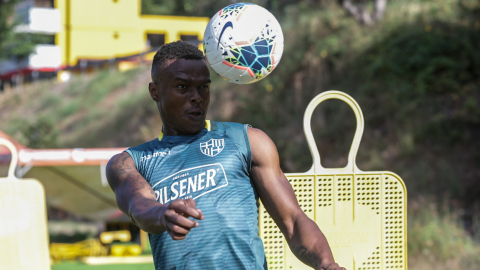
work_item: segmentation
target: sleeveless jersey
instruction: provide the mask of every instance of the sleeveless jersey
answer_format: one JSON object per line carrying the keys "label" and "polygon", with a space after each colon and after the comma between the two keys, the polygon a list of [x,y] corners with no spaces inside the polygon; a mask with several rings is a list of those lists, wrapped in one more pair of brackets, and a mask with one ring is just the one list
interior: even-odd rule
{"label": "sleeveless jersey", "polygon": [[199,134],[188,136],[165,136],[161,133],[159,138],[126,150],[133,159],[140,174],[147,180],[154,190],[158,201],[163,204],[167,204],[174,200],[191,198],[195,200],[197,208],[202,210],[205,220],[196,220],[200,226],[191,229],[184,240],[174,241],[167,232],[149,235],[156,270],[173,269],[251,269],[262,270],[267,268],[262,240],[258,235],[258,194],[250,177],[251,153],[247,133],[247,125],[233,123],[206,121],[206,127]]}

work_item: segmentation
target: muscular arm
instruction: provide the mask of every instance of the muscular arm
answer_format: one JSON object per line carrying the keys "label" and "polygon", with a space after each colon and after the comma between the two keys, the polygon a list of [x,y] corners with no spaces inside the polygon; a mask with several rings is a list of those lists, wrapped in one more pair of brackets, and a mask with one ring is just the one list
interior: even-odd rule
{"label": "muscular arm", "polygon": [[199,219],[204,219],[200,210],[195,208],[195,202],[192,200],[177,200],[169,204],[160,204],[156,199],[155,193],[150,185],[137,170],[133,160],[128,153],[123,152],[111,158],[107,165],[106,172],[109,184],[116,196],[117,204],[120,210],[124,213],[136,224],[144,231],[154,234],[159,234],[167,230],[174,240],[183,240],[190,229],[198,226],[198,222],[188,219],[189,216]]}
{"label": "muscular arm", "polygon": [[318,269],[345,269],[338,266],[335,262],[326,238],[315,223],[306,216],[299,206],[292,188],[279,166],[279,158],[277,150],[274,144],[266,134],[257,129],[249,128],[248,133],[252,154],[252,167],[251,171],[257,189],[263,204],[284,235],[293,253],[304,263]]}

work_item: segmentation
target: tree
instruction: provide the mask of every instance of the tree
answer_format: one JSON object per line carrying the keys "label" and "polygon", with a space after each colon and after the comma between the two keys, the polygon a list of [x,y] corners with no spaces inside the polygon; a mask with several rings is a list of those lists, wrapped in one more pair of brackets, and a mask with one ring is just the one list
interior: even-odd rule
{"label": "tree", "polygon": [[341,3],[344,8],[359,22],[363,24],[369,25],[373,24],[377,21],[380,21],[382,18],[387,4],[387,0],[374,0],[374,8],[373,15],[367,10],[366,5],[369,0],[342,0]]}
{"label": "tree", "polygon": [[18,33],[13,30],[19,23],[14,14],[15,6],[20,0],[0,0],[0,59],[10,59],[18,61],[27,57],[32,53],[36,44],[44,43],[50,37],[42,35],[27,33]]}
{"label": "tree", "polygon": [[142,0],[142,13],[145,14],[168,15],[185,16],[198,16],[211,17],[222,8],[232,3],[232,0],[219,0],[215,1],[207,0]]}
{"label": "tree", "polygon": [[14,24],[14,20],[12,15],[14,10],[14,7],[18,0],[0,0],[0,59],[7,57],[6,49],[7,45],[12,41],[14,37],[13,30]]}
{"label": "tree", "polygon": [[[214,1],[210,0],[142,0],[142,13],[145,14],[168,15],[185,16],[196,16],[211,17],[221,9],[231,4],[245,1],[233,0],[218,0]],[[318,0],[250,0],[249,2],[259,5],[271,11],[275,11],[276,15],[283,12],[283,8],[289,5],[296,5],[300,2],[305,2],[310,4],[316,2],[322,2]]]}

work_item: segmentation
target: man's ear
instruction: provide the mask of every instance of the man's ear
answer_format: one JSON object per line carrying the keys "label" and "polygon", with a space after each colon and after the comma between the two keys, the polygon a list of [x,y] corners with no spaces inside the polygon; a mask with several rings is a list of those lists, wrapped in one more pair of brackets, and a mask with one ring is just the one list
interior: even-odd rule
{"label": "man's ear", "polygon": [[157,87],[155,83],[151,82],[149,84],[149,91],[150,95],[155,102],[159,102],[158,88]]}

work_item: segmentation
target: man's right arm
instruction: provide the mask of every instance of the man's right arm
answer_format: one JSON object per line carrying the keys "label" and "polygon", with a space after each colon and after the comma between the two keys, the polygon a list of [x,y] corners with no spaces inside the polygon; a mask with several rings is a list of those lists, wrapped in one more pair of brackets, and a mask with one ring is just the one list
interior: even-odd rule
{"label": "man's right arm", "polygon": [[137,170],[132,158],[127,152],[123,152],[112,157],[107,165],[106,173],[109,184],[116,196],[117,204],[120,210],[124,213],[138,226],[145,231],[154,234],[158,234],[167,231],[174,240],[180,240],[185,238],[190,229],[198,226],[198,222],[188,219],[189,216],[199,219],[203,219],[203,215],[199,209],[196,209],[195,201],[191,200],[176,200],[169,204],[160,204],[156,199],[155,193],[151,186]]}

